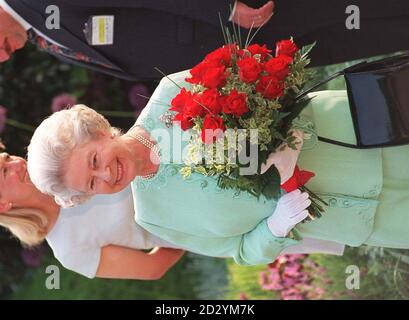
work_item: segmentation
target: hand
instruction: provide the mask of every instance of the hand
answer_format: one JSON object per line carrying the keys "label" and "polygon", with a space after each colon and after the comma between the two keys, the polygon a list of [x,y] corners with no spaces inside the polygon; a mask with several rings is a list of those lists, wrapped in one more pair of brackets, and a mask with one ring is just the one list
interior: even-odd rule
{"label": "hand", "polygon": [[[291,178],[294,172],[303,143],[303,132],[297,129],[292,131],[292,135],[296,137],[295,141],[296,151],[285,144],[278,147],[278,151],[272,153],[267,157],[266,163],[262,164],[260,173],[262,174],[266,172],[272,165],[275,165],[280,174],[281,180],[281,184],[285,183],[289,179]],[[285,148],[281,150],[284,146]]]}
{"label": "hand", "polygon": [[232,22],[237,24],[244,28],[249,29],[252,27],[259,27],[263,25],[269,21],[273,14],[274,2],[272,1],[267,2],[265,5],[258,9],[252,8],[239,1],[237,1],[236,7],[232,17]]}
{"label": "hand", "polygon": [[279,237],[285,237],[295,225],[299,223],[308,217],[308,211],[306,210],[311,204],[308,193],[304,192],[303,194],[299,189],[293,191],[282,196],[279,200],[276,208],[273,214],[267,219],[267,223],[270,230],[274,236]]}

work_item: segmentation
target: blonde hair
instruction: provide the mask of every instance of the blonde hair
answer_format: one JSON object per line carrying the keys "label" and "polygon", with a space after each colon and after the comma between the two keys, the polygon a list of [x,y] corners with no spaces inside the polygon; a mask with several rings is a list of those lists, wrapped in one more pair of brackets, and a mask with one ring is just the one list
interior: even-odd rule
{"label": "blonde hair", "polygon": [[[48,220],[46,215],[38,209],[15,208],[0,214],[0,225],[9,230],[15,237],[19,239],[23,246],[31,247],[39,244],[44,241],[48,231]],[[6,148],[0,139],[0,152],[3,152]]]}
{"label": "blonde hair", "polygon": [[35,131],[28,147],[27,166],[31,181],[42,192],[54,196],[56,203],[63,207],[68,207],[80,204],[86,201],[91,197],[89,194],[68,188],[64,184],[63,180],[64,170],[64,165],[76,147],[95,139],[104,133],[114,136],[118,136],[121,134],[119,129],[112,127],[106,119],[94,110],[84,105],[76,105],[71,108],[59,111],[53,114],[42,122]]}
{"label": "blonde hair", "polygon": [[47,228],[48,224],[48,220],[45,214],[39,210],[34,209],[22,208],[16,208],[0,214],[0,225],[4,227],[10,231],[14,236],[20,240],[23,245],[29,247],[37,245],[41,243],[45,238],[47,234],[48,230]]}

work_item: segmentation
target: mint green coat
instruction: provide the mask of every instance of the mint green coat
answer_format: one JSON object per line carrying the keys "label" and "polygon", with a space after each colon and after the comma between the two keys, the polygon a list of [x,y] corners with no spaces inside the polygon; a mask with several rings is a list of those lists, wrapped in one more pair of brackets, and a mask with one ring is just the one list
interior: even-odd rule
{"label": "mint green coat", "polygon": [[[409,249],[409,170],[405,167],[409,156],[409,147],[394,147],[389,149],[355,150],[316,141],[316,134],[347,142],[354,142],[353,129],[345,91],[324,91],[312,94],[313,98],[296,125],[307,133],[299,163],[300,168],[315,172],[316,176],[307,185],[330,204],[322,218],[297,225],[297,229],[301,235],[311,238],[333,241],[352,246],[367,244]],[[277,202],[262,197],[258,200],[247,193],[236,194],[233,190],[222,190],[217,187],[216,178],[194,173],[188,180],[183,180],[171,150],[161,146],[162,159],[169,158],[171,163],[162,163],[156,176],[150,180],[143,180],[138,177],[132,182],[137,223],[155,235],[197,253],[219,257],[232,257],[237,263],[246,265],[263,264],[274,261],[283,249],[300,242],[289,238],[279,238],[272,235],[267,226],[266,219],[274,212]],[[153,130],[160,128],[169,132],[172,140],[179,141],[183,133],[178,125],[167,128],[159,118],[168,108],[171,100],[180,89],[169,80],[163,79],[148,104],[136,122],[152,133],[157,140],[161,140]],[[186,71],[168,76],[180,85],[190,87],[184,80]],[[181,142],[182,147],[188,142]],[[399,170],[394,169],[399,165]]]}

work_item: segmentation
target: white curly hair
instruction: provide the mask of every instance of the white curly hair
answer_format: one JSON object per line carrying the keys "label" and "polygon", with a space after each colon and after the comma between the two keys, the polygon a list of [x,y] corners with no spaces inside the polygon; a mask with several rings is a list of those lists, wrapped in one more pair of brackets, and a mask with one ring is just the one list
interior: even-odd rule
{"label": "white curly hair", "polygon": [[56,203],[63,207],[68,207],[80,204],[88,200],[92,195],[68,188],[63,184],[62,178],[64,173],[64,165],[72,153],[72,150],[78,146],[97,138],[102,133],[107,133],[113,136],[117,136],[121,135],[120,130],[111,126],[107,120],[100,114],[91,108],[84,105],[76,105],[71,108],[59,111],[53,114],[42,122],[33,134],[28,150],[27,161],[28,159],[27,168],[31,180],[38,189],[42,192],[54,196]]}

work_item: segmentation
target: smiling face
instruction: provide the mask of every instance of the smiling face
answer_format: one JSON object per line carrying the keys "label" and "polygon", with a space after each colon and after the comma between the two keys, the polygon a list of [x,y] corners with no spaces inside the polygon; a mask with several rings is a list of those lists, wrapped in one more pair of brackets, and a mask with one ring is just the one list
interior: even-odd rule
{"label": "smiling face", "polygon": [[15,156],[11,156],[6,153],[0,153],[0,213],[6,212],[12,208],[10,207],[22,207],[34,197],[38,196],[39,192],[31,182],[27,170],[26,161],[22,158]]}
{"label": "smiling face", "polygon": [[65,186],[71,189],[89,194],[109,194],[118,192],[122,190],[131,183],[136,175],[136,163],[130,147],[125,142],[124,136],[112,137],[107,135],[103,135],[98,138],[80,145],[74,149],[64,165],[62,180]]}
{"label": "smiling face", "polygon": [[7,61],[13,53],[17,50],[22,48],[25,44],[27,40],[27,33],[25,29],[7,13],[0,7],[0,62]]}

